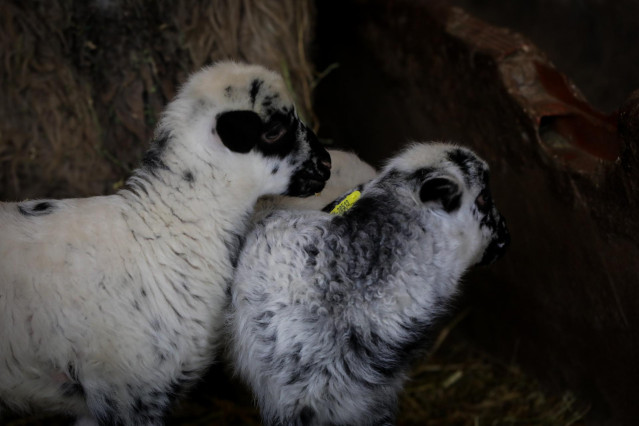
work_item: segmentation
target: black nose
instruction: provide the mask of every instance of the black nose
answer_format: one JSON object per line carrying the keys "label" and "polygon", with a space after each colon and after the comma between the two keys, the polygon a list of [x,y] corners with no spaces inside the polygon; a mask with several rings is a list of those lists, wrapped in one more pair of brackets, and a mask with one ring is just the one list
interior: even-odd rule
{"label": "black nose", "polygon": [[289,186],[284,195],[299,196],[303,197],[311,195],[321,191],[324,187],[331,174],[331,159],[330,155],[322,145],[313,131],[305,126],[306,133],[306,140],[308,141],[310,148],[309,158],[296,170],[291,179]]}
{"label": "black nose", "polygon": [[510,234],[505,221],[503,217],[500,217],[494,237],[486,249],[479,264],[482,265],[488,265],[493,263],[500,258],[501,258],[510,244],[511,240]]}

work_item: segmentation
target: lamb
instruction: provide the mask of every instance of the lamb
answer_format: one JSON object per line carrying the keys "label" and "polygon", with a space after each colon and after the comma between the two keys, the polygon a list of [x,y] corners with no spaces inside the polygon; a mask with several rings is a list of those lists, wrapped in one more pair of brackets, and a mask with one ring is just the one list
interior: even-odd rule
{"label": "lamb", "polygon": [[205,370],[212,361],[221,336],[229,282],[255,201],[263,194],[306,196],[320,191],[330,174],[330,158],[313,133],[298,118],[282,77],[259,66],[222,62],[194,73],[167,108],[156,131],[156,136],[139,169],[128,179],[126,187],[113,195],[80,199],[46,200],[0,203],[0,388],[0,403],[17,410],[36,409],[74,414],[82,421],[109,424],[160,424],[172,400]]}
{"label": "lamb", "polygon": [[490,195],[487,164],[470,150],[450,144],[416,144],[390,161],[379,176],[363,187],[360,198],[347,209],[337,206],[341,214],[312,211],[277,210],[264,213],[248,236],[231,285],[232,300],[228,315],[229,355],[239,376],[251,387],[266,425],[317,425],[334,424],[367,425],[390,424],[394,421],[398,395],[406,378],[410,362],[432,336],[434,320],[447,310],[459,286],[460,277],[471,265],[491,263],[502,255],[509,241],[507,228]]}

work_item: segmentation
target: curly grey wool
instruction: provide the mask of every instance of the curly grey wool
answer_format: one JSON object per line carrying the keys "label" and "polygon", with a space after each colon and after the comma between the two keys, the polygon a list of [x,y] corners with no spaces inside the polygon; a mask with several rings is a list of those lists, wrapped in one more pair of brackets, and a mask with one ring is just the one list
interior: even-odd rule
{"label": "curly grey wool", "polygon": [[312,211],[266,211],[248,236],[231,286],[232,302],[228,320],[232,360],[238,373],[252,387],[266,425],[307,425],[343,424],[358,425],[390,424],[394,420],[397,396],[402,387],[410,361],[432,332],[433,320],[450,308],[449,300],[457,293],[460,277],[469,267],[481,263],[491,263],[502,254],[509,241],[507,228],[490,195],[487,165],[470,150],[447,144],[415,144],[391,160],[379,176],[363,186],[360,199],[341,215]]}

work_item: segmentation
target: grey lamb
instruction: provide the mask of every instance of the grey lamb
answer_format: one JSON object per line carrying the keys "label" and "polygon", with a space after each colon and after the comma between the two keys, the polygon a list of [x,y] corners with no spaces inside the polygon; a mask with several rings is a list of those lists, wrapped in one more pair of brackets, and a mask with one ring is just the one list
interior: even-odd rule
{"label": "grey lamb", "polygon": [[313,425],[336,424],[363,425],[389,424],[394,421],[398,394],[404,382],[411,359],[433,331],[433,321],[450,308],[450,300],[457,293],[461,276],[472,265],[490,263],[500,257],[509,241],[507,228],[490,195],[487,165],[470,150],[449,144],[415,144],[390,161],[377,178],[363,186],[360,199],[340,215],[317,211],[266,211],[248,236],[239,260],[231,290],[232,298],[228,321],[231,357],[237,371],[253,390],[266,425]]}

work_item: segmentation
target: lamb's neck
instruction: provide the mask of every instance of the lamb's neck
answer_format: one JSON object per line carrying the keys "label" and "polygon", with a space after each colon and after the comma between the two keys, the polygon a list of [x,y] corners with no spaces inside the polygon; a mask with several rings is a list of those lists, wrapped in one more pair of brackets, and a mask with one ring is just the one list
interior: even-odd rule
{"label": "lamb's neck", "polygon": [[[336,217],[333,223],[337,226],[333,229],[336,241],[347,249],[342,254],[337,246],[331,251],[340,257],[340,264],[354,253],[359,257],[354,262],[347,262],[346,277],[361,277],[352,291],[363,292],[366,303],[381,303],[380,310],[389,308],[389,319],[394,312],[404,311],[414,313],[416,317],[424,316],[427,311],[438,306],[443,308],[456,291],[458,281],[465,268],[456,259],[458,241],[447,237],[450,231],[447,222],[433,215],[431,223],[416,221],[414,209],[403,206],[391,198],[368,199],[362,198],[356,205],[359,210],[351,209],[342,217]],[[390,301],[395,299],[397,306],[391,306]]]}
{"label": "lamb's neck", "polygon": [[217,167],[211,167],[207,172],[198,174],[194,171],[186,170],[177,171],[169,168],[154,170],[139,170],[128,180],[126,189],[120,192],[132,209],[141,217],[149,227],[156,226],[167,229],[188,229],[211,236],[224,231],[233,233],[242,232],[245,223],[259,195],[255,188],[247,189],[244,182],[231,179]]}

